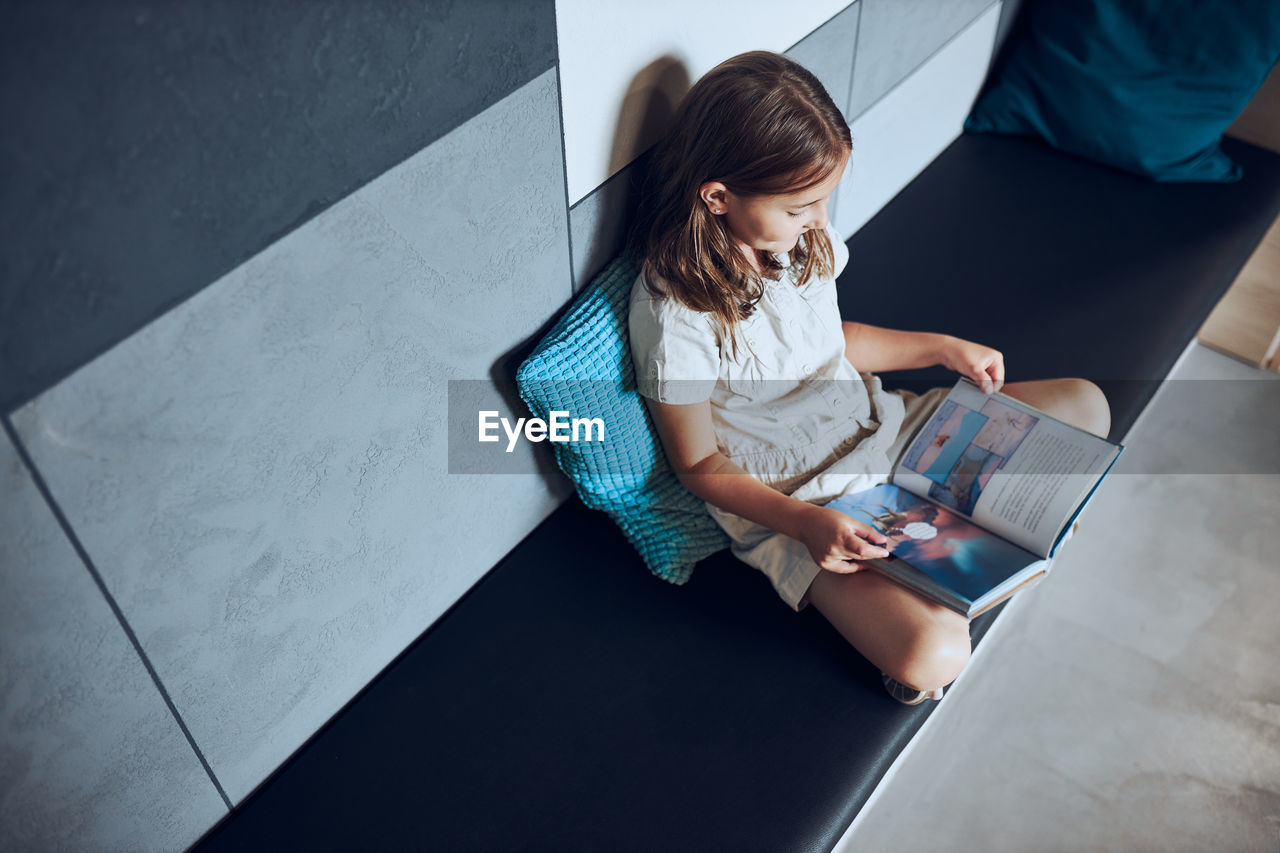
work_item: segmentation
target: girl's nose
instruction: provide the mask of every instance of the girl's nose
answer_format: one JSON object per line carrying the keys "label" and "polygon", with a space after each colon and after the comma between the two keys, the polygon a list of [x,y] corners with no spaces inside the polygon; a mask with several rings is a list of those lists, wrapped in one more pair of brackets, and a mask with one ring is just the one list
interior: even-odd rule
{"label": "girl's nose", "polygon": [[825,229],[828,223],[827,206],[825,202],[812,207],[813,214],[808,223],[808,227],[815,230]]}

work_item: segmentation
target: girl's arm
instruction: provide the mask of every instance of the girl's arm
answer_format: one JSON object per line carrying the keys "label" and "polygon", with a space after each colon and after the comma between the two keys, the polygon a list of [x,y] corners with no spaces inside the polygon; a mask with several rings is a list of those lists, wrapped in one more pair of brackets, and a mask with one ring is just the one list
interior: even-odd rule
{"label": "girl's arm", "polygon": [[844,321],[842,327],[846,343],[846,359],[860,371],[873,373],[919,368],[940,364],[971,379],[986,391],[999,391],[1004,382],[1004,367],[1002,354],[992,348],[944,334],[903,331]]}
{"label": "girl's arm", "polygon": [[668,404],[645,398],[667,455],[681,483],[694,495],[729,512],[787,535],[805,544],[816,562],[824,569],[842,572],[858,571],[862,566],[848,561],[886,556],[890,552],[879,546],[887,539],[873,528],[838,511],[814,505],[783,494],[750,475],[718,450],[708,401],[691,404]]}

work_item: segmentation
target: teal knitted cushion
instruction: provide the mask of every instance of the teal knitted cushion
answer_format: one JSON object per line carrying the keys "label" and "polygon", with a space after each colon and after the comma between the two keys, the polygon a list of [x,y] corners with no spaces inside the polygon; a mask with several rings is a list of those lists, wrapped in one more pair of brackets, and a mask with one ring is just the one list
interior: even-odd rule
{"label": "teal knitted cushion", "polygon": [[563,412],[562,418],[602,419],[605,427],[603,441],[580,440],[552,443],[558,466],[569,476],[584,504],[610,514],[654,574],[674,583],[686,583],[696,562],[729,545],[728,537],[707,512],[703,501],[686,490],[671,470],[643,402],[636,389],[628,335],[629,292],[639,272],[638,264],[626,254],[614,260],[594,279],[520,367],[516,376],[520,395],[536,417],[549,421],[553,412]]}

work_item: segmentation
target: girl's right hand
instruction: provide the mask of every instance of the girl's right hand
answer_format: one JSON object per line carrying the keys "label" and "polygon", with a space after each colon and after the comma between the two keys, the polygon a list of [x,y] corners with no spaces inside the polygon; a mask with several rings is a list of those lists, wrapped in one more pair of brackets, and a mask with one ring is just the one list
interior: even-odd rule
{"label": "girl's right hand", "polygon": [[814,506],[801,540],[805,544],[814,560],[822,569],[842,573],[853,573],[865,567],[854,561],[887,557],[890,552],[884,546],[888,541],[886,537],[869,525],[858,521],[842,512],[824,507]]}

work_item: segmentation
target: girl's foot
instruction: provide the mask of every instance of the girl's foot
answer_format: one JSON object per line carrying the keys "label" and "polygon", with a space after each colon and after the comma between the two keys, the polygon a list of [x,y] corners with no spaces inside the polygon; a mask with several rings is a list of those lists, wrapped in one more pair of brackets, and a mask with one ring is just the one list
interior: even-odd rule
{"label": "girl's foot", "polygon": [[943,695],[943,689],[939,688],[933,691],[918,690],[895,680],[886,674],[882,672],[882,681],[888,693],[898,701],[906,705],[917,705],[930,698],[940,700]]}

